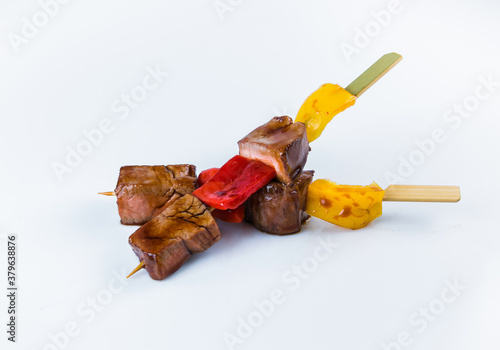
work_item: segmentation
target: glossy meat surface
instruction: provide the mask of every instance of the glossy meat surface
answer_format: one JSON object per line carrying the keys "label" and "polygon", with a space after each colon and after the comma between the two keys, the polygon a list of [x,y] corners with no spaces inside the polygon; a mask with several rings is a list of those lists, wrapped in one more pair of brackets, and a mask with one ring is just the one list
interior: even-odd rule
{"label": "glossy meat surface", "polygon": [[153,279],[160,280],[165,278],[178,270],[187,259],[193,254],[203,252],[220,239],[220,232],[216,222],[204,204],[197,198],[188,194],[176,200],[162,212],[154,218],[142,226],[129,237],[129,242],[139,259],[144,262],[147,271]]}
{"label": "glossy meat surface", "polygon": [[302,171],[307,159],[308,154],[310,150],[307,135],[306,126],[300,122],[296,123],[288,116],[275,117],[270,121],[254,130],[238,142],[240,155],[247,158],[259,160],[264,163],[275,168],[278,180],[288,185],[290,185],[297,175]]}
{"label": "glossy meat surface", "polygon": [[245,204],[246,206],[246,219],[252,223],[256,228],[267,233],[282,235],[295,233],[300,231],[302,224],[310,217],[305,211],[308,187],[312,182],[314,171],[304,171],[288,186],[276,180],[271,181],[265,186],[250,197]]}
{"label": "glossy meat surface", "polygon": [[160,213],[171,203],[183,195],[191,193],[196,189],[196,169],[194,165],[184,164],[180,165],[154,166],[125,166],[121,167],[117,185],[115,191],[117,198],[118,210],[122,224],[133,225],[140,225],[147,222]]}

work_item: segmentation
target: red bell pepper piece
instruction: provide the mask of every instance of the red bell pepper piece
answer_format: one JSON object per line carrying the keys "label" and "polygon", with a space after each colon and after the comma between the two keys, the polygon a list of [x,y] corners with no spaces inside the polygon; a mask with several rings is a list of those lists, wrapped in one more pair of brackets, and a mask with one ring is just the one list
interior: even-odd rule
{"label": "red bell pepper piece", "polygon": [[[245,214],[245,204],[242,204],[235,209],[229,209],[225,210],[215,209],[211,212],[212,216],[221,220],[225,222],[234,223],[239,223],[243,222]],[[201,172],[198,177],[197,184],[200,187],[212,178],[219,170],[219,168],[211,168]]]}
{"label": "red bell pepper piece", "polygon": [[234,223],[242,223],[245,217],[245,204],[242,204],[235,209],[229,209],[225,210],[215,209],[211,212],[212,216],[225,222]]}
{"label": "red bell pepper piece", "polygon": [[197,184],[198,187],[200,187],[213,177],[219,170],[219,168],[211,168],[203,171],[198,175]]}
{"label": "red bell pepper piece", "polygon": [[204,184],[193,192],[193,195],[197,197],[206,204],[214,208],[224,210],[231,209],[235,209],[242,204],[254,193],[265,185],[276,176],[275,169],[257,160],[251,160],[237,155],[224,164],[215,175]]}

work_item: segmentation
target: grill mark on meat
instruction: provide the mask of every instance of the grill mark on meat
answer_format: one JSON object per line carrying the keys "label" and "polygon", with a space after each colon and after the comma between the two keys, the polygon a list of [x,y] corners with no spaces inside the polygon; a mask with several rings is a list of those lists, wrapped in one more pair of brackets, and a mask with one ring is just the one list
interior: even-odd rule
{"label": "grill mark on meat", "polygon": [[185,222],[196,225],[196,226],[204,228],[204,226],[202,225],[200,225],[195,222],[193,222],[189,220],[182,217],[176,217],[179,219]]}

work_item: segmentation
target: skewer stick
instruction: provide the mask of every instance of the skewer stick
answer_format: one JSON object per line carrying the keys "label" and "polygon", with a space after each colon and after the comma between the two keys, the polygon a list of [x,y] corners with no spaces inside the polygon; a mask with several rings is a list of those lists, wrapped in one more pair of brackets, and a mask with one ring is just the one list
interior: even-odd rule
{"label": "skewer stick", "polygon": [[128,278],[130,277],[140,270],[145,267],[145,264],[142,260],[139,265],[125,278]]}
{"label": "skewer stick", "polygon": [[385,191],[383,201],[421,202],[458,202],[461,198],[460,187],[456,186],[429,186],[407,185],[389,185]]}
{"label": "skewer stick", "polygon": [[379,60],[378,60],[351,83],[345,89],[353,95],[357,97],[361,96],[362,94],[376,82],[390,70],[398,63],[402,60],[402,56],[396,53],[389,53],[381,57]]}
{"label": "skewer stick", "polygon": [[116,193],[113,191],[109,191],[107,192],[98,192],[99,195],[112,196],[116,196]]}

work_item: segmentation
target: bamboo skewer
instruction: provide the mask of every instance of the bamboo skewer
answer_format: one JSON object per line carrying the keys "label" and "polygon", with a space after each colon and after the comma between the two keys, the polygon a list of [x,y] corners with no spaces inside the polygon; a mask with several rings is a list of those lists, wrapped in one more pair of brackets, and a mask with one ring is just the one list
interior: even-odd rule
{"label": "bamboo skewer", "polygon": [[402,56],[396,53],[388,53],[383,56],[372,65],[350,84],[344,89],[358,98],[360,96],[369,88],[381,78],[389,71],[398,63],[402,60]]}
{"label": "bamboo skewer", "polygon": [[129,278],[130,277],[143,268],[145,268],[145,264],[142,260],[139,265],[125,278]]}
{"label": "bamboo skewer", "polygon": [[[457,202],[461,200],[460,188],[457,186],[429,186],[407,185],[389,185],[384,193],[383,201],[420,202]],[[402,56],[396,53],[390,53],[383,56],[378,60],[350,84],[344,89],[357,98],[360,96],[397,64],[402,60]],[[127,279],[145,267],[144,261],[140,261],[139,265],[127,276]],[[117,196],[114,191],[99,192],[98,195]],[[214,208],[209,208],[211,212]]]}
{"label": "bamboo skewer", "polygon": [[385,191],[383,201],[417,202],[458,202],[461,198],[460,187],[456,186],[430,186],[408,185],[389,185]]}

